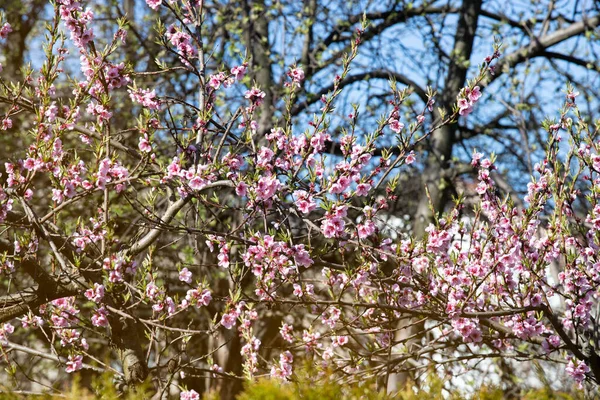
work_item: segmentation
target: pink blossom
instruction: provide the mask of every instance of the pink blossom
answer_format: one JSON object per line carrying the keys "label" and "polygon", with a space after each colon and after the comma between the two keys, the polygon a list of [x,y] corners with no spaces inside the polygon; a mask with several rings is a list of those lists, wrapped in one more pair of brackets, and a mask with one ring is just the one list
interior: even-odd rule
{"label": "pink blossom", "polygon": [[44,113],[45,117],[47,118],[48,122],[54,122],[56,119],[58,111],[58,107],[57,107],[55,102],[53,102]]}
{"label": "pink blossom", "polygon": [[246,72],[246,65],[239,65],[241,66],[232,67],[230,71],[233,76],[234,76],[237,81],[241,80],[244,76]]}
{"label": "pink blossom", "polygon": [[302,190],[294,191],[293,196],[297,199],[295,203],[299,210],[304,214],[308,214],[312,211],[316,209],[316,204],[312,196],[307,193],[306,191]]}
{"label": "pink blossom", "polygon": [[7,341],[7,336],[13,333],[14,333],[14,326],[9,323],[5,323],[0,326],[0,344],[1,344]]}
{"label": "pink blossom", "polygon": [[0,39],[5,39],[9,36],[7,35],[12,32],[12,28],[10,24],[8,23],[4,23],[4,24],[0,30]]}
{"label": "pink blossom", "polygon": [[280,333],[283,339],[288,342],[291,343],[293,342],[293,338],[292,334],[293,328],[292,326],[285,323],[284,323],[280,329]]}
{"label": "pink blossom", "polygon": [[585,379],[587,373],[589,373],[590,369],[584,361],[579,361],[575,364],[573,360],[574,359],[570,359],[568,364],[565,370],[566,370],[567,374],[571,376],[581,387],[582,383]]}
{"label": "pink blossom", "polygon": [[[200,395],[195,390],[191,390],[189,391],[182,391],[180,394],[180,400],[200,400]],[[149,1],[151,0],[147,0]]]}
{"label": "pink blossom", "polygon": [[429,98],[427,104],[427,108],[429,112],[432,112],[433,110],[433,106],[435,103],[435,99],[431,98]]}
{"label": "pink blossom", "polygon": [[94,283],[94,287],[86,290],[84,294],[87,299],[96,303],[98,303],[103,299],[105,291],[105,289],[103,285],[96,283]]}
{"label": "pink blossom", "polygon": [[296,67],[298,68],[292,68],[289,73],[289,75],[293,80],[295,82],[299,83],[303,81],[305,77],[305,74],[302,68]]}
{"label": "pink blossom", "polygon": [[206,180],[199,176],[194,176],[188,183],[190,188],[193,190],[200,190],[204,188],[208,182]]}
{"label": "pink blossom", "polygon": [[1,130],[7,130],[11,128],[12,128],[13,124],[12,120],[9,118],[4,118],[2,121]]}
{"label": "pink blossom", "polygon": [[160,103],[156,95],[155,90],[145,89],[130,90],[132,89],[128,90],[131,100],[142,105],[143,106],[151,110],[156,110],[160,108]]}
{"label": "pink blossom", "polygon": [[24,328],[36,328],[40,327],[44,324],[44,320],[40,317],[36,315],[34,315],[30,313],[21,319],[23,329]]}
{"label": "pink blossom", "polygon": [[394,118],[392,118],[389,125],[391,130],[395,132],[396,133],[400,133],[404,128],[404,124],[402,123],[398,120]]}
{"label": "pink blossom", "polygon": [[593,154],[591,157],[593,167],[595,171],[600,172],[600,155]]}
{"label": "pink blossom", "polygon": [[192,289],[187,291],[185,302],[186,302],[185,306],[186,306],[194,302],[196,307],[207,306],[209,305],[212,299],[211,292],[207,289],[200,291],[200,289]]}
{"label": "pink blossom", "polygon": [[161,296],[162,292],[162,290],[153,282],[149,282],[146,288],[146,295],[150,300],[155,301]]}
{"label": "pink blossom", "polygon": [[464,98],[458,99],[459,113],[462,116],[466,116],[471,113],[473,109],[472,106],[467,99]]}
{"label": "pink blossom", "polygon": [[374,224],[371,220],[367,220],[365,223],[357,225],[358,236],[359,238],[364,239],[372,235],[375,231],[375,226]]}
{"label": "pink blossom", "polygon": [[238,196],[242,197],[246,196],[247,192],[248,185],[245,182],[241,181],[236,185],[235,191]]}
{"label": "pink blossom", "polygon": [[356,190],[356,195],[359,196],[367,196],[371,188],[371,185],[368,183],[361,183],[357,185]]}
{"label": "pink blossom", "polygon": [[67,365],[66,370],[67,373],[72,373],[74,372],[82,369],[82,364],[83,356],[79,355],[75,356],[70,355],[66,364]]}
{"label": "pink blossom", "polygon": [[160,6],[162,4],[162,0],[146,0],[147,5],[154,10],[157,10]]}
{"label": "pink blossom", "polygon": [[258,105],[262,104],[263,100],[266,95],[266,93],[255,87],[250,90],[246,91],[245,96],[245,98],[250,100],[253,104]]}
{"label": "pink blossom", "polygon": [[109,324],[107,317],[107,312],[105,308],[101,306],[92,317],[91,319],[92,325],[96,326],[97,327],[107,327]]}
{"label": "pink blossom", "polygon": [[139,142],[138,147],[140,150],[140,151],[148,153],[152,151],[152,147],[148,139],[148,137],[147,135],[143,135],[145,136],[139,138]]}
{"label": "pink blossom", "polygon": [[217,74],[214,74],[209,77],[208,86],[212,87],[215,90],[219,89],[219,88],[221,84],[225,79],[225,73],[221,72]]}
{"label": "pink blossom", "polygon": [[305,247],[304,244],[294,245],[294,259],[297,265],[301,266],[308,267],[313,264],[313,260],[311,259],[310,255],[306,249],[305,251]]}
{"label": "pink blossom", "polygon": [[280,184],[276,176],[272,175],[268,176],[264,176],[259,179],[258,184],[256,188],[256,193],[259,199],[263,200],[267,200],[271,198],[276,192],[279,188]]}
{"label": "pink blossom", "polygon": [[226,244],[222,244],[219,251],[219,255],[217,256],[218,260],[218,265],[223,268],[229,268],[229,246]]}
{"label": "pink blossom", "polygon": [[187,269],[189,268],[185,267],[179,272],[179,280],[186,283],[191,284],[192,280],[192,273]]}
{"label": "pink blossom", "polygon": [[482,94],[480,91],[480,90],[479,86],[475,86],[472,90],[467,91],[468,97],[471,103],[472,104],[476,102],[481,98]]}
{"label": "pink blossom", "polygon": [[266,147],[263,146],[260,150],[257,155],[257,166],[261,167],[265,167],[270,166],[270,163],[274,155],[274,152],[270,149]]}
{"label": "pink blossom", "polygon": [[286,351],[280,355],[279,367],[273,366],[271,370],[271,377],[276,378],[284,379],[290,377],[292,374],[292,370],[293,356],[290,351]]}
{"label": "pink blossom", "polygon": [[234,313],[228,313],[223,315],[221,321],[221,325],[227,329],[231,329],[236,323],[237,317]]}
{"label": "pink blossom", "polygon": [[477,166],[484,155],[483,154],[476,151],[473,151],[471,165],[475,167]]}
{"label": "pink blossom", "polygon": [[567,99],[574,103],[575,102],[575,98],[581,94],[578,92],[569,92],[566,97],[567,97]]}
{"label": "pink blossom", "polygon": [[333,346],[336,347],[340,347],[346,345],[348,342],[349,341],[347,336],[333,336],[332,338]]}
{"label": "pink blossom", "polygon": [[293,284],[293,294],[296,296],[301,297],[303,293],[301,285],[297,284]]}

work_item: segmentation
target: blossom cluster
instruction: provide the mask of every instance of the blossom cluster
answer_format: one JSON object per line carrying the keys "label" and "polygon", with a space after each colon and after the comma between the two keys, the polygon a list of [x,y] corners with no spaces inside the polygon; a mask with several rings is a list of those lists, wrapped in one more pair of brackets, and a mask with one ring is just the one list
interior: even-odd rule
{"label": "blossom cluster", "polygon": [[[550,149],[527,186],[526,206],[518,207],[499,194],[494,159],[474,150],[471,160],[474,193],[479,196],[473,211],[458,203],[449,212],[434,216],[419,238],[387,234],[385,219],[398,190],[396,177],[416,161],[419,145],[433,131],[425,129],[427,113],[433,113],[434,95],[428,92],[420,112],[403,114],[406,93],[395,90],[389,108],[365,138],[356,134],[356,111],[348,116],[350,127],[337,134],[330,126],[334,105],[356,49],[343,61],[343,72],[333,80],[334,90],[321,98],[320,111],[309,121],[280,122],[268,127],[260,117],[273,93],[243,80],[249,64],[198,72],[195,64],[204,57],[190,28],[194,15],[189,10],[165,29],[165,44],[185,70],[198,74],[201,101],[192,107],[183,100],[173,107],[160,86],[139,88],[125,63],[108,61],[126,36],[120,29],[103,51],[92,29],[94,14],[75,1],[59,0],[57,13],[77,50],[83,79],[74,85],[71,102],[59,96],[50,76],[35,80],[36,118],[24,149],[6,164],[0,194],[0,222],[10,237],[1,256],[0,272],[11,276],[28,276],[38,285],[55,278],[61,281],[50,288],[35,286],[47,302],[20,315],[21,329],[49,329],[60,346],[67,373],[82,369],[90,335],[105,339],[121,321],[141,326],[152,340],[171,340],[183,349],[196,335],[233,337],[246,376],[267,372],[280,379],[292,379],[294,359],[305,351],[323,367],[346,372],[379,371],[400,348],[394,335],[403,320],[426,318],[436,336],[434,349],[455,351],[460,343],[498,355],[523,340],[530,344],[532,357],[569,356],[566,371],[579,384],[590,376],[589,359],[572,350],[592,329],[600,282],[600,206],[597,202],[600,191],[600,145],[589,137],[570,154],[586,174],[579,179],[559,176],[557,155]],[[113,132],[120,111],[112,96],[132,99],[139,124],[121,131],[135,133],[133,145]],[[481,85],[486,69],[459,93],[451,118],[469,115],[482,96]],[[562,130],[581,142],[586,121],[567,119],[567,111],[576,109],[575,94],[570,91],[561,121],[551,125],[548,133],[557,140]],[[286,74],[291,100],[306,78],[303,68],[294,65]],[[576,217],[577,184],[588,185],[590,206],[584,218]],[[275,353],[260,334],[270,317],[276,321],[273,343],[281,344]],[[237,86],[236,111],[223,112],[224,89]],[[211,377],[224,371],[204,354],[200,357]],[[5,322],[0,329],[0,345],[14,334],[14,326]],[[561,266],[555,282],[547,278],[552,262]],[[61,48],[52,65],[56,70],[69,52]],[[393,151],[376,151],[388,139],[394,143]],[[181,399],[200,398],[195,390],[184,390]],[[10,25],[0,28],[0,39],[10,34]],[[3,129],[12,129],[12,119],[3,119]],[[156,11],[163,1],[147,0]],[[497,53],[484,62],[488,68]],[[75,131],[82,141],[71,140]]]}

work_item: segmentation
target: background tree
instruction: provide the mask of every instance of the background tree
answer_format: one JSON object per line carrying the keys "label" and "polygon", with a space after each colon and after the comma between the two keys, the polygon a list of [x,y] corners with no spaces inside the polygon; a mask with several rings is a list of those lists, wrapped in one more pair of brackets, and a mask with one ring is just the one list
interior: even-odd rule
{"label": "background tree", "polygon": [[[149,376],[164,394],[177,383],[202,391],[218,385],[225,399],[241,389],[241,378],[281,357],[272,374],[287,377],[292,353],[282,353],[290,326],[307,331],[294,337],[326,360],[343,358],[334,365],[349,378],[372,373],[393,390],[397,372],[413,371],[413,378],[435,362],[441,369],[467,360],[498,357],[506,341],[516,336],[539,348],[550,340],[593,369],[588,378],[597,379],[594,348],[588,345],[588,322],[560,328],[550,303],[530,305],[533,296],[547,296],[570,265],[571,232],[559,229],[561,202],[571,188],[556,165],[567,154],[589,164],[590,153],[558,153],[558,139],[545,144],[555,125],[541,122],[551,107],[558,108],[557,94],[571,81],[581,93],[587,122],[597,117],[597,11],[595,3],[426,2],[326,3],[311,0],[303,2],[148,2],[106,2],[88,13],[75,2],[15,4],[4,10],[13,32],[6,31],[2,102],[8,139],[2,248],[6,275],[1,321],[25,317],[24,326],[47,322],[43,330],[16,332],[33,336],[31,343],[63,341],[64,349],[46,357],[68,356],[70,370],[80,369],[83,354],[99,368],[115,371],[124,385],[132,386]],[[527,218],[533,229],[513,229],[515,243],[523,243],[537,232],[537,219],[548,218],[549,243],[523,245],[519,258],[533,257],[530,247],[555,245],[562,237],[564,260],[554,261],[554,284],[540,272],[537,281],[517,284],[512,302],[475,303],[483,286],[508,284],[490,271],[466,283],[459,315],[442,307],[452,303],[452,292],[424,302],[422,295],[457,278],[443,266],[459,265],[445,239],[466,234],[449,200],[461,191],[473,194],[478,178],[486,216],[474,211],[471,230],[485,237],[499,214]],[[555,174],[553,202],[533,202],[527,178],[541,159],[551,160],[547,180]],[[485,162],[479,172],[470,165],[472,147],[496,151],[500,174]],[[488,173],[502,193],[529,196],[527,211],[497,202]],[[587,310],[589,294],[566,287],[558,313],[581,304]],[[35,23],[42,15],[49,21],[45,64],[36,43]],[[465,264],[507,252],[500,242],[464,257]],[[595,134],[566,121],[568,108],[561,114],[562,127],[575,132],[574,145]],[[575,221],[593,213],[594,201],[579,201],[569,207]],[[515,324],[530,324],[536,311],[547,322],[524,334],[514,332]],[[510,358],[555,360],[542,352],[517,350]],[[41,371],[12,370],[13,377],[48,380]],[[263,265],[254,253],[266,250],[282,265]],[[489,353],[463,345],[480,334]],[[461,334],[441,344],[437,334],[449,329]],[[393,226],[394,217],[410,215],[410,227]],[[494,48],[494,34],[505,42],[502,59]],[[35,71],[19,73],[22,60],[31,60]],[[39,351],[12,343],[12,350],[38,355]],[[409,231],[424,244],[401,241]],[[430,246],[435,235],[445,238],[435,251]],[[226,329],[240,317],[244,330]],[[120,368],[101,362],[116,355]],[[576,176],[571,181],[585,189],[589,183]],[[579,378],[584,364],[569,366]],[[324,326],[313,325],[305,309]],[[574,106],[574,91],[566,106]],[[24,362],[14,356],[13,367]],[[446,356],[441,363],[431,354]]]}

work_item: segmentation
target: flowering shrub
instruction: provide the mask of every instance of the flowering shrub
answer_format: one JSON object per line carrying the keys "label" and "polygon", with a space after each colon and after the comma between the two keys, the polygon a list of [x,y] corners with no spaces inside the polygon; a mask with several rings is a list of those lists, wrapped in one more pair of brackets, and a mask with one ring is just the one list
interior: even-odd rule
{"label": "flowering shrub", "polygon": [[[93,13],[74,0],[58,0],[49,29],[45,64],[12,86],[2,82],[0,100],[7,106],[1,128],[9,131],[21,113],[28,113],[31,130],[19,134],[24,146],[5,163],[0,194],[1,268],[4,279],[17,282],[1,300],[0,339],[3,350],[16,348],[11,338],[21,330],[45,336],[66,372],[110,370],[120,382],[133,387],[150,376],[159,390],[181,389],[181,399],[199,399],[199,393],[184,384],[187,376],[241,379],[214,359],[225,349],[227,358],[239,357],[247,379],[264,373],[281,380],[293,380],[295,359],[307,358],[352,380],[367,376],[385,380],[390,373],[478,358],[507,357],[519,360],[538,359],[566,365],[564,370],[578,383],[598,383],[600,368],[594,333],[600,270],[599,145],[595,138],[599,128],[580,115],[572,89],[556,121],[546,123],[549,140],[545,159],[537,164],[522,208],[498,192],[493,177],[495,157],[474,151],[471,165],[478,173],[478,202],[470,219],[461,218],[463,203],[431,221],[424,237],[397,238],[386,235],[379,220],[385,216],[404,166],[421,157],[419,145],[438,129],[470,114],[481,96],[481,88],[501,56],[499,44],[459,94],[452,109],[428,125],[436,95],[429,89],[425,106],[410,120],[403,121],[399,110],[411,93],[393,87],[390,109],[365,137],[356,133],[357,111],[347,117],[347,128],[336,138],[328,131],[330,118],[362,39],[359,28],[328,94],[323,95],[321,112],[305,125],[295,124],[288,113],[306,75],[300,65],[289,66],[280,122],[261,135],[260,114],[267,90],[244,82],[249,63],[209,71],[202,42],[202,8],[171,7],[170,2],[146,1],[153,10],[165,6],[178,22],[158,28],[165,51],[175,54],[172,67],[183,68],[197,79],[198,104],[179,101],[146,83],[124,64],[120,51],[126,40],[122,20],[108,43],[96,38]],[[136,136],[127,142],[113,129],[119,101],[132,101],[128,131]],[[396,339],[402,321],[415,325],[421,320],[426,342],[413,347],[414,338]],[[82,79],[67,83],[62,66],[70,59],[78,60]],[[221,93],[236,89],[244,93],[239,102],[219,103]],[[376,146],[392,136],[399,144],[375,157]],[[103,361],[104,343],[112,345],[119,366]],[[11,28],[4,24],[0,36],[9,40]],[[330,154],[332,141],[338,141],[340,154]],[[590,207],[587,215],[580,215],[581,202]],[[561,269],[554,280],[550,273],[554,265]],[[193,347],[194,340],[208,339],[203,346]],[[70,91],[58,91],[56,86],[68,84]],[[69,32],[68,46],[60,32]]]}

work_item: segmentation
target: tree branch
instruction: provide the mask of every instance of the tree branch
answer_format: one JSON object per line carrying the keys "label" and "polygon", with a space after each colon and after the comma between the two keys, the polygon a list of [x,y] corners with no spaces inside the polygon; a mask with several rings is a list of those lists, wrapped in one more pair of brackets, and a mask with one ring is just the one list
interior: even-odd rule
{"label": "tree branch", "polygon": [[[427,103],[427,93],[418,84],[403,74],[383,69],[380,69],[352,75],[347,77],[338,84],[338,88],[341,89],[354,83],[372,79],[395,79],[396,81],[413,88],[416,94],[421,98],[423,102]],[[334,85],[332,84],[323,88],[315,94],[309,94],[306,100],[293,106],[291,112],[293,116],[297,115],[313,104],[319,101],[323,95],[325,95],[334,89]]]}

